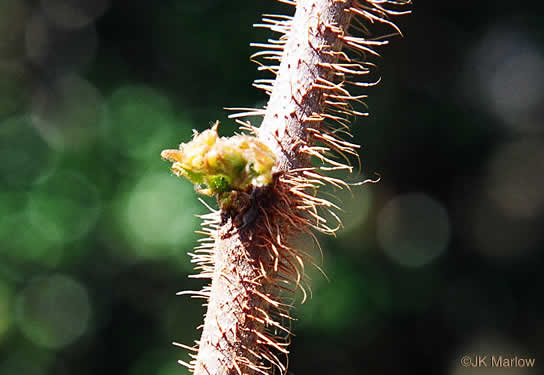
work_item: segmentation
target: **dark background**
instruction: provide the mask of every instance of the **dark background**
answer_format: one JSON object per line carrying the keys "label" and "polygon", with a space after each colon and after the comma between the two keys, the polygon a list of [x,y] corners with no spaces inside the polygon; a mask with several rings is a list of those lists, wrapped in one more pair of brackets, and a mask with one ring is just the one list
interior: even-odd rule
{"label": "dark background", "polygon": [[[158,154],[190,138],[191,129],[203,130],[216,120],[222,121],[221,133],[228,136],[235,128],[223,106],[264,106],[267,97],[250,86],[253,79],[262,76],[248,60],[251,42],[264,42],[271,34],[251,27],[263,13],[293,13],[291,8],[271,0],[43,1],[0,0],[0,371],[1,375],[94,374],[169,375],[188,373],[175,362],[187,355],[170,344],[172,340],[189,343],[198,338],[203,311],[198,300],[174,296],[179,290],[200,288],[201,282],[186,279],[192,271],[187,253],[196,242],[197,214],[205,212],[188,182],[173,178]],[[311,270],[313,298],[296,308],[290,370],[294,374],[398,374],[413,370],[421,374],[542,374],[544,331],[542,267],[544,236],[544,25],[538,2],[490,1],[447,2],[415,0],[413,14],[397,20],[406,37],[394,38],[378,60],[381,85],[368,89],[370,117],[357,119],[353,124],[357,142],[362,144],[363,175],[352,179],[382,175],[381,183],[354,188],[354,195],[338,193],[343,202],[345,227],[336,238],[323,238],[323,267],[331,281]],[[460,363],[462,356],[480,354],[536,358],[536,369],[464,369]]]}

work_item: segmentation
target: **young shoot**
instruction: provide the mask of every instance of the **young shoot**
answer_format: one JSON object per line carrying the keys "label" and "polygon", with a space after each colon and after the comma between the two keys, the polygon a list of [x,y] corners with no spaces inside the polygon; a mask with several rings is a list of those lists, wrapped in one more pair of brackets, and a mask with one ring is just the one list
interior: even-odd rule
{"label": "young shoot", "polygon": [[198,193],[208,196],[212,196],[233,191],[247,192],[255,187],[260,187],[270,184],[273,180],[273,168],[277,159],[272,151],[262,142],[253,136],[245,135],[235,135],[231,137],[219,137],[217,130],[220,122],[215,122],[211,129],[208,129],[201,133],[194,131],[193,139],[187,143],[181,143],[178,150],[164,150],[161,154],[162,158],[173,163],[171,169],[176,176],[186,178],[195,185],[195,189]]}

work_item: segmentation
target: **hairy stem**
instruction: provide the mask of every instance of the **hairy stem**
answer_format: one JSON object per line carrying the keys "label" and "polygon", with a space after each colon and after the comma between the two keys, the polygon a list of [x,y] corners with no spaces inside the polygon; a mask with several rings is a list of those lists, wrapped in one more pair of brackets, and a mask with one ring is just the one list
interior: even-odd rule
{"label": "hairy stem", "polygon": [[[263,327],[247,316],[257,315],[263,320],[270,312],[271,300],[277,304],[277,296],[272,295],[273,289],[267,279],[272,279],[275,272],[273,264],[266,263],[269,269],[262,270],[257,266],[266,257],[259,242],[251,237],[247,230],[234,230],[232,219],[224,217],[216,234],[214,249],[215,264],[207,310],[195,368],[195,375],[252,374],[267,370],[258,368],[259,355],[263,356],[260,346],[269,344],[276,353],[285,353],[287,348],[268,342],[264,332],[259,332]],[[279,69],[261,128],[257,135],[274,151],[278,158],[277,167],[279,171],[286,171],[310,165],[308,155],[298,150],[309,142],[305,128],[316,124],[315,114],[323,112],[324,99],[320,81],[332,74],[325,67],[337,61],[338,56],[331,52],[340,51],[341,45],[336,33],[346,28],[351,16],[346,11],[352,2],[325,0],[299,0]],[[281,361],[272,358],[272,363],[277,362],[281,367]]]}
{"label": "hairy stem", "polygon": [[[251,240],[246,237],[242,231],[232,233],[232,222],[229,220],[221,225],[220,229],[216,232],[215,245],[215,268],[212,280],[208,306],[195,369],[195,374],[220,374],[255,373],[246,368],[242,370],[243,364],[239,363],[239,358],[244,358],[252,363],[256,362],[255,356],[249,351],[258,345],[252,332],[256,329],[254,320],[248,318],[248,311],[254,311],[265,306],[264,300],[256,294],[258,288],[261,293],[266,293],[266,286],[259,282],[259,275],[254,266],[254,260],[261,257],[261,249],[252,248]],[[248,258],[247,254],[253,254],[255,259]]]}
{"label": "hairy stem", "polygon": [[308,167],[309,163],[307,155],[296,151],[309,142],[309,135],[305,130],[308,126],[317,127],[316,121],[322,121],[314,115],[322,113],[324,109],[323,80],[329,80],[333,72],[327,67],[339,60],[336,53],[342,48],[342,42],[338,37],[338,32],[343,32],[349,25],[351,14],[345,10],[350,8],[352,1],[314,0],[302,0],[298,2],[290,33],[284,51],[278,74],[274,84],[263,122],[258,133],[260,138],[274,150],[279,159],[277,164],[280,171],[285,171],[302,167]]}
{"label": "hairy stem", "polygon": [[[387,43],[384,38],[372,36],[362,21],[385,25],[401,33],[388,17],[408,13],[399,9],[411,0],[297,0],[295,16],[267,15],[257,27],[265,27],[282,34],[281,38],[257,45],[266,49],[251,56],[262,59],[259,70],[268,70],[276,75],[275,80],[257,79],[255,86],[264,90],[271,96],[265,110],[241,108],[242,112],[230,116],[242,124],[242,129],[251,131],[253,135],[238,135],[228,138],[217,138],[217,124],[177,150],[163,150],[162,157],[173,162],[173,172],[198,184],[207,181],[207,189],[200,192],[211,194],[219,192],[220,209],[203,216],[203,234],[207,235],[192,256],[201,273],[195,277],[211,279],[211,284],[198,292],[186,292],[207,299],[207,309],[200,341],[193,347],[177,344],[194,352],[190,363],[179,361],[197,375],[242,375],[286,373],[288,349],[291,333],[288,329],[290,298],[300,289],[305,296],[304,263],[312,263],[311,256],[290,245],[292,237],[306,233],[313,237],[314,230],[331,235],[342,225],[336,213],[339,207],[319,195],[320,187],[327,184],[339,189],[350,187],[346,182],[326,173],[340,170],[351,171],[350,158],[357,158],[358,145],[343,139],[343,135],[350,136],[350,118],[361,114],[351,106],[366,96],[352,96],[347,88],[373,85],[363,80],[371,72],[373,64],[366,59],[368,55],[376,55],[373,48]],[[259,129],[238,119],[257,115],[265,116]],[[279,66],[269,65],[271,61],[279,61]],[[289,4],[294,0],[278,0]],[[313,158],[320,165],[312,165]]]}

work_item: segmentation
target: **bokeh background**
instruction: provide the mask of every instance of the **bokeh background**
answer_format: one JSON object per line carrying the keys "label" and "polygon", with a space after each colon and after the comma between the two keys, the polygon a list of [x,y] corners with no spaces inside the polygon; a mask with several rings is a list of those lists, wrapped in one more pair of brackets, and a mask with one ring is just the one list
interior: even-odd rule
{"label": "bokeh background", "polygon": [[[128,1],[102,0],[0,0],[0,375],[126,374],[131,375],[182,375],[188,372],[175,362],[187,354],[171,345],[172,340],[189,343],[198,338],[203,309],[198,300],[174,296],[178,290],[199,288],[202,283],[186,278],[193,271],[187,253],[195,243],[198,221],[194,215],[205,211],[188,183],[173,177],[158,154],[220,119],[224,135],[236,128],[223,106],[263,106],[267,97],[250,85],[260,75],[249,61],[250,42],[263,42],[271,34],[251,27],[263,13],[292,13],[292,8],[270,0]],[[414,370],[422,374],[542,374],[544,357],[543,254],[544,230],[544,26],[537,2],[492,1],[447,2],[417,0],[412,15],[398,20],[406,35],[395,39],[378,60],[383,83],[368,90],[371,116],[354,121],[356,140],[362,144],[363,178],[382,175],[381,183],[354,188],[354,194],[338,192],[345,208],[345,227],[336,239],[321,238],[324,255],[322,265],[331,281],[312,270],[313,298],[297,308],[290,366],[291,374],[396,374]],[[536,358],[537,369],[464,369],[459,360],[466,354],[516,355]]]}

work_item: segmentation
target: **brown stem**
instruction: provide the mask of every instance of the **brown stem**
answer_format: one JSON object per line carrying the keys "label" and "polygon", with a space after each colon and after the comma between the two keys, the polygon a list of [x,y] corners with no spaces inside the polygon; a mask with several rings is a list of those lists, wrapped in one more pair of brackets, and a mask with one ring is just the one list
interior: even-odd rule
{"label": "brown stem", "polygon": [[[292,273],[290,262],[275,264],[262,240],[255,235],[250,226],[243,228],[236,224],[237,218],[223,213],[218,230],[214,234],[213,258],[214,265],[208,305],[194,370],[196,375],[226,375],[268,373],[264,368],[258,368],[263,359],[282,365],[276,356],[287,351],[280,343],[268,342],[264,327],[268,324],[262,324],[279,299],[277,286],[272,282],[282,275],[281,267]],[[320,80],[330,76],[331,71],[323,66],[337,62],[337,55],[331,52],[340,51],[341,45],[337,32],[348,27],[351,15],[346,11],[353,1],[323,0],[299,0],[284,49],[280,67],[273,88],[262,125],[258,132],[259,138],[275,151],[278,158],[277,169],[282,172],[309,165],[309,157],[298,149],[310,141],[305,128],[316,125],[315,114],[322,113],[324,104],[323,91],[319,86]],[[282,190],[281,186],[267,192],[266,201],[275,202],[279,197],[271,196]],[[263,345],[272,349],[263,353]],[[261,209],[266,205],[260,202]]]}
{"label": "brown stem", "polygon": [[330,52],[341,50],[342,42],[332,28],[345,30],[349,24],[351,16],[346,10],[350,8],[352,1],[317,0],[299,0],[297,4],[296,12],[285,48],[277,78],[274,83],[273,89],[262,125],[259,130],[259,137],[278,154],[278,168],[282,171],[308,166],[308,158],[297,151],[302,145],[308,142],[309,135],[304,129],[309,126],[316,127],[316,123],[312,115],[323,113],[324,105],[323,90],[318,86],[322,79],[329,80],[332,71],[324,66],[338,61],[338,56]]}
{"label": "brown stem", "polygon": [[[238,374],[236,358],[243,357],[250,359],[254,356],[247,352],[247,348],[252,348],[256,345],[250,332],[254,329],[254,322],[247,317],[247,312],[263,305],[263,300],[254,296],[257,288],[263,288],[262,284],[257,283],[259,275],[250,259],[246,259],[246,254],[254,254],[260,250],[248,251],[251,246],[251,241],[244,237],[242,233],[237,231],[233,233],[232,222],[228,219],[217,232],[215,242],[215,262],[210,295],[194,374]],[[249,373],[247,369],[243,369],[243,373]]]}

